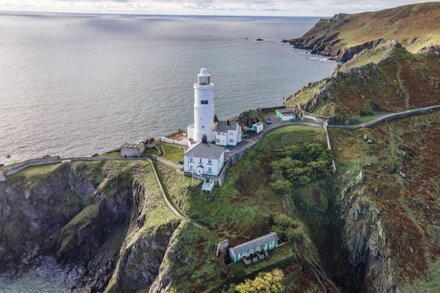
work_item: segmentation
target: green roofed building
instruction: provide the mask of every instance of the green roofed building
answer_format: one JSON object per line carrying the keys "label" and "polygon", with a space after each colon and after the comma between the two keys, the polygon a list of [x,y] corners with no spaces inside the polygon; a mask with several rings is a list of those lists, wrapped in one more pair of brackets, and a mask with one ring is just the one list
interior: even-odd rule
{"label": "green roofed building", "polygon": [[283,121],[290,121],[296,119],[296,114],[291,111],[287,109],[277,109],[275,112],[276,116],[280,118]]}
{"label": "green roofed building", "polygon": [[247,264],[263,259],[267,257],[267,252],[277,247],[278,245],[279,239],[276,233],[272,231],[272,233],[265,235],[250,241],[246,242],[234,247],[228,249],[229,257],[234,263],[238,263],[241,259]]}

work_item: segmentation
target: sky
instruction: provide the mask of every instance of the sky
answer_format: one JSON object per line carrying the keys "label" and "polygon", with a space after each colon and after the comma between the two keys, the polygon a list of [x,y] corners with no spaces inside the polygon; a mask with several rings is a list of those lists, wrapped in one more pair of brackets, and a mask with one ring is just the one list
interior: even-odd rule
{"label": "sky", "polygon": [[366,1],[358,0],[0,0],[0,11],[55,12],[111,13],[167,14],[190,15],[246,15],[269,16],[331,16],[337,13],[354,13],[377,10],[426,1],[410,0],[370,0]]}

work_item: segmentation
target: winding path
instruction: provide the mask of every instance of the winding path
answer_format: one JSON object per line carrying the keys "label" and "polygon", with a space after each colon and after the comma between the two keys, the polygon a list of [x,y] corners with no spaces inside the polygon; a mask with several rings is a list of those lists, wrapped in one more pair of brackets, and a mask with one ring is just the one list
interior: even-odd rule
{"label": "winding path", "polygon": [[362,128],[373,127],[381,123],[406,118],[411,116],[430,113],[434,111],[440,110],[440,105],[436,105],[427,107],[408,110],[400,112],[383,115],[369,121],[362,123],[354,125],[328,125],[328,127],[335,128],[355,129]]}

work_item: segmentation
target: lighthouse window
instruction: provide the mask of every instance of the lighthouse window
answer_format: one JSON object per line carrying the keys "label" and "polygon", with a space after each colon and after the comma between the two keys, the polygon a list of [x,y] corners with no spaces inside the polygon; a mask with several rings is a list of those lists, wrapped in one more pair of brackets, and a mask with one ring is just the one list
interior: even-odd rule
{"label": "lighthouse window", "polygon": [[208,104],[208,100],[201,100],[201,104],[203,105],[207,105]]}

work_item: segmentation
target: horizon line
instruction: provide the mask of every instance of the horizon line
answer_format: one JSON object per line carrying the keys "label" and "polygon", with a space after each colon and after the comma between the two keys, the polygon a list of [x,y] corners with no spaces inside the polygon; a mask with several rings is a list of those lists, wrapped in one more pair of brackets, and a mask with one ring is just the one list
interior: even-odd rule
{"label": "horizon line", "polygon": [[226,14],[181,14],[159,13],[137,12],[91,12],[83,11],[85,12],[77,11],[66,12],[56,11],[31,11],[25,10],[21,11],[7,10],[0,10],[0,15],[10,14],[11,15],[39,14],[54,14],[77,15],[121,15],[144,16],[163,16],[186,17],[252,17],[275,18],[330,18],[333,16],[316,16],[310,15],[311,16],[288,15],[258,15],[234,14],[230,15]]}

